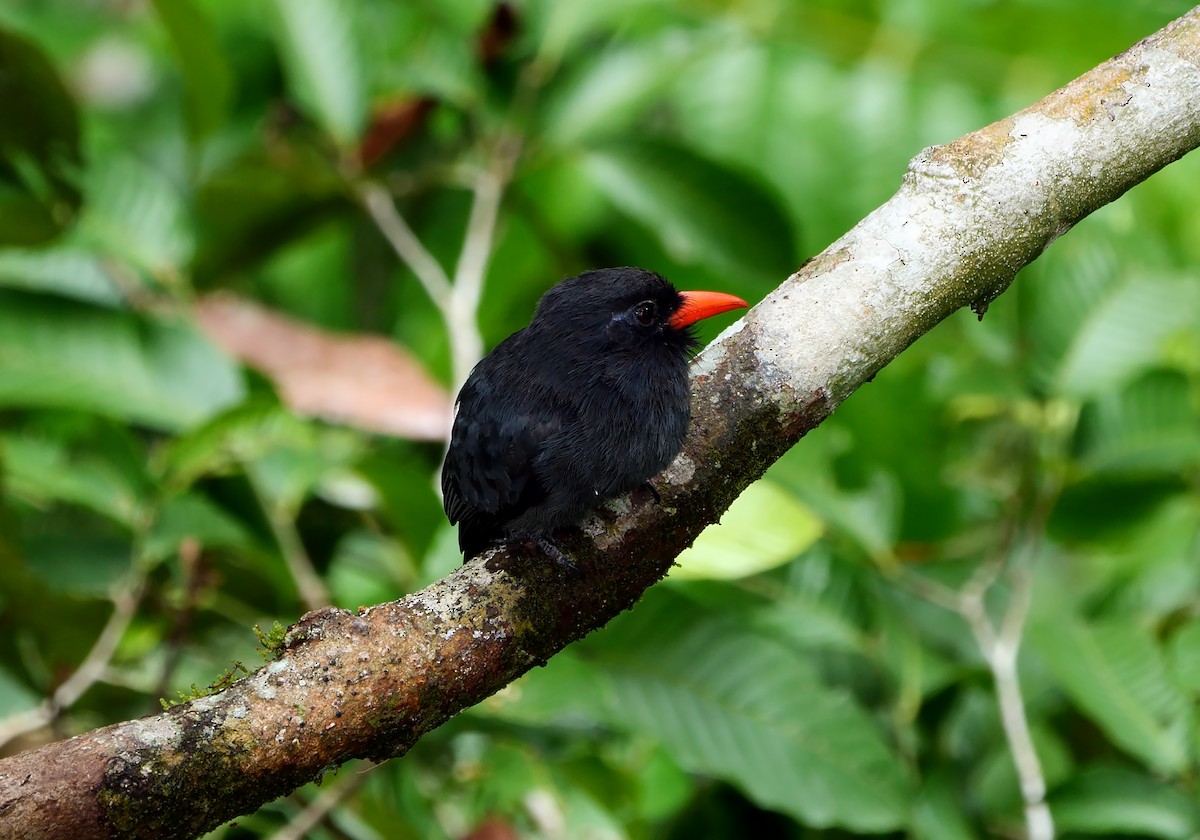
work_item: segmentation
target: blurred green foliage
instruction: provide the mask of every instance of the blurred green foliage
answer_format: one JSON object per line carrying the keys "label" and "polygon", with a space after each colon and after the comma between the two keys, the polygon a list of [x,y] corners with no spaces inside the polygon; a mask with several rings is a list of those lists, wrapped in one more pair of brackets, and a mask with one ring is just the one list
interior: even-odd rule
{"label": "blurred green foliage", "polygon": [[[521,137],[523,151],[503,205],[479,323],[489,347],[522,324],[551,282],[590,266],[640,263],[688,288],[718,288],[757,299],[892,193],[909,157],[1026,105],[1185,12],[1189,2],[924,0],[688,2],[529,0],[498,11],[490,0],[289,2],[6,0],[0,13],[0,517],[0,717],[32,708],[78,667],[130,581],[145,579],[138,605],[102,678],[56,723],[55,736],[157,710],[160,697],[213,682],[236,661],[257,662],[252,626],[292,621],[304,610],[287,554],[302,551],[341,607],[397,598],[458,563],[433,487],[440,447],[378,437],[294,417],[263,380],[222,355],[192,323],[192,303],[208,290],[231,289],[330,329],[384,333],[413,351],[437,377],[449,377],[448,341],[430,301],[354,200],[358,180],[381,179],[432,254],[453,267],[470,207],[469,177],[504,131]],[[976,592],[975,619],[995,628],[1027,591],[1033,593],[1018,659],[1023,706],[1058,829],[1066,835],[1188,838],[1200,832],[1196,779],[1200,754],[1200,163],[1193,154],[1079,225],[1026,271],[980,322],[963,312],[934,329],[783,459],[724,533],[622,618],[429,736],[402,761],[324,781],[357,786],[311,837],[462,837],[491,817],[529,837],[804,837],[876,832],[940,839],[1022,835],[1021,794],[988,660],[953,594]],[[318,791],[309,787],[213,835],[257,838],[290,820]],[[388,135],[388,118],[412,112],[411,126]]]}

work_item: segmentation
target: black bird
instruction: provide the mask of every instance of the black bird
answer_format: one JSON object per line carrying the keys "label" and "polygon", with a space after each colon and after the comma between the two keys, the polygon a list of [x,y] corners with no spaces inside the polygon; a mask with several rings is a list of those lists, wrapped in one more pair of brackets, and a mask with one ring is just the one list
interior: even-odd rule
{"label": "black bird", "polygon": [[459,545],[467,560],[492,544],[529,538],[558,559],[564,559],[552,541],[552,531],[573,524],[605,500],[639,486],[666,467],[681,448],[690,418],[687,361],[696,342],[690,326],[700,320],[748,304],[739,298],[715,292],[679,292],[662,276],[639,268],[625,267],[591,271],[561,281],[542,297],[530,324],[507,338],[475,366],[457,397],[451,441],[440,476],[445,510],[451,523],[459,523]]}

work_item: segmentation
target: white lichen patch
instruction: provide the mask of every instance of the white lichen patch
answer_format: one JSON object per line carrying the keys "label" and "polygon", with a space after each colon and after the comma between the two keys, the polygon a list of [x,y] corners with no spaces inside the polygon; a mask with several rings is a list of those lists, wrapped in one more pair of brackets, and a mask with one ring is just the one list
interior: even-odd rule
{"label": "white lichen patch", "polygon": [[713,375],[723,364],[728,355],[728,349],[733,338],[746,328],[747,323],[754,313],[754,308],[751,311],[724,329],[716,339],[702,350],[692,361],[689,368],[689,372],[693,381],[698,378]]}
{"label": "white lichen patch", "polygon": [[[1009,178],[1003,177],[1006,173],[994,167],[990,174],[988,189],[995,190],[1002,201],[1019,201],[1030,203],[1031,209],[1037,208],[1031,201],[1031,185],[1035,196],[1055,186],[1062,187],[1075,178],[1082,177],[1096,159],[1094,155],[1080,153],[1080,146],[1089,132],[1072,119],[1051,117],[1037,112],[1026,112],[1014,119],[1010,135],[1016,141],[1006,146],[1004,169],[1008,169]],[[1029,178],[1029,173],[1045,173],[1052,176],[1052,181],[1042,177]],[[1025,178],[1015,179],[1010,176],[1014,170],[1026,174]],[[1050,165],[1055,169],[1053,173],[1045,172]]]}
{"label": "white lichen patch", "polygon": [[[258,674],[249,681],[249,685],[254,694],[260,698],[266,700],[275,700],[277,695],[275,685],[269,678],[272,667],[278,665],[282,666],[282,662],[278,661],[270,663]],[[281,667],[273,669],[276,673],[284,669]]]}
{"label": "white lichen patch", "polygon": [[717,344],[723,344],[744,329],[746,323],[745,316],[737,320],[725,328],[712,343]]}
{"label": "white lichen patch", "polygon": [[608,501],[604,506],[617,516],[626,516],[632,509],[632,505],[628,496],[618,496]]}
{"label": "white lichen patch", "polygon": [[684,485],[690,483],[695,474],[696,466],[690,457],[682,453],[663,471],[663,475],[671,485]]}
{"label": "white lichen patch", "polygon": [[166,750],[178,742],[183,730],[173,716],[159,715],[139,722],[137,732],[138,739],[145,745],[155,750]]}
{"label": "white lichen patch", "polygon": [[448,577],[427,588],[407,597],[404,603],[412,612],[428,615],[440,622],[456,622],[478,607],[477,592],[493,589],[503,576],[488,569],[485,559],[476,558],[458,569]]}

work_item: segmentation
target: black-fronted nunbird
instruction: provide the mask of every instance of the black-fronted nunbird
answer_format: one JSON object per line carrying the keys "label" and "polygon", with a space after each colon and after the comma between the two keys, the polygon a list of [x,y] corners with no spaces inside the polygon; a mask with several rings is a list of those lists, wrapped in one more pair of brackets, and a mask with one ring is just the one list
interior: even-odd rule
{"label": "black-fronted nunbird", "polygon": [[543,296],[529,325],[503,341],[473,369],[458,395],[450,444],[440,477],[446,514],[459,528],[459,545],[468,560],[493,543],[529,538],[562,560],[551,536],[555,530],[578,522],[584,514],[609,498],[638,487],[667,466],[680,451],[690,418],[687,362],[695,341],[690,325],[704,318],[748,305],[736,296],[711,292],[680,292],[657,273],[628,267],[590,271],[561,281]]}

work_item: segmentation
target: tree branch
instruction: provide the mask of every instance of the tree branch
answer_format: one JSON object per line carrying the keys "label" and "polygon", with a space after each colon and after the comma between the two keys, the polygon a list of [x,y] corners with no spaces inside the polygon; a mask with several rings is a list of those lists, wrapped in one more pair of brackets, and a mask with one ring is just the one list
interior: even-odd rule
{"label": "tree branch", "polygon": [[373,181],[364,181],[359,185],[358,192],[361,201],[380,231],[400,258],[412,271],[430,298],[441,311],[449,305],[452,290],[450,281],[441,265],[423,245],[396,208],[391,196],[385,187]]}
{"label": "tree branch", "polygon": [[521,146],[520,137],[503,133],[497,141],[488,166],[475,176],[473,201],[458,262],[456,266],[452,293],[444,314],[452,345],[453,375],[452,390],[457,392],[483,354],[483,345],[477,322],[477,314],[501,203],[505,187],[509,181]]}
{"label": "tree branch", "polygon": [[924,332],[963,305],[984,306],[1006,288],[1018,270],[1080,219],[1200,144],[1200,8],[1021,113],[915,157],[896,196],[781,285],[701,355],[693,366],[693,424],[683,453],[655,482],[661,503],[644,490],[609,504],[567,542],[584,574],[568,574],[558,565],[508,549],[491,551],[419,593],[355,613],[332,609],[310,613],[290,630],[283,656],[219,694],[184,704],[164,714],[111,726],[0,761],[0,837],[191,837],[289,791],[352,757],[383,759],[402,754],[425,733],[626,609],[669,568],[675,556],[773,461]]}
{"label": "tree branch", "polygon": [[474,173],[472,180],[473,199],[453,282],[400,215],[391,197],[383,187],[373,182],[364,182],[358,188],[359,197],[378,228],[392,246],[397,255],[415,274],[442,317],[450,342],[452,369],[452,391],[456,393],[482,355],[483,345],[477,322],[477,313],[504,191],[511,178],[521,147],[521,137],[504,130],[489,153],[484,167]]}

